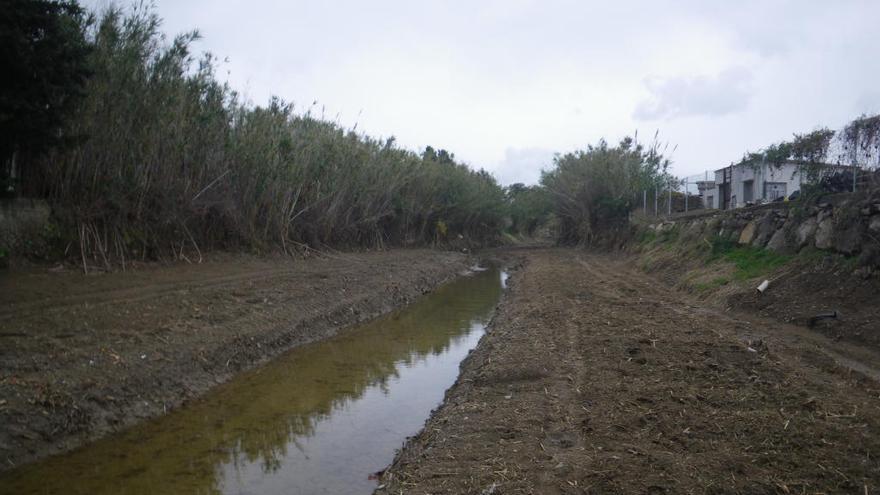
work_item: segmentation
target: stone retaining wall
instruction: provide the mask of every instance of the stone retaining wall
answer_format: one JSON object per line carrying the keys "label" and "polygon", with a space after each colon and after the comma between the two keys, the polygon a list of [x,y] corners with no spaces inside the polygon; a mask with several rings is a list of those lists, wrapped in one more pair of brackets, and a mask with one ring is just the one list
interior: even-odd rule
{"label": "stone retaining wall", "polygon": [[869,274],[873,269],[880,268],[880,192],[827,196],[811,203],[794,202],[724,211],[698,217],[666,220],[647,227],[658,232],[677,228],[682,241],[709,239],[717,236],[755,247],[769,249],[781,253],[792,254],[811,247],[852,257],[858,256],[858,265]]}

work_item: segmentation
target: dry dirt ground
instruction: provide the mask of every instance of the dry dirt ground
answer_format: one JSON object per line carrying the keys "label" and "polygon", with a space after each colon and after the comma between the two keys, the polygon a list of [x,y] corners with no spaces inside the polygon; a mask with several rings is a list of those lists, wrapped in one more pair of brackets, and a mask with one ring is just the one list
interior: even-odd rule
{"label": "dry dirt ground", "polygon": [[86,276],[73,272],[49,273],[45,270],[0,274],[0,471],[49,454],[59,452],[177,406],[244,369],[250,368],[292,347],[332,335],[344,327],[399,307],[467,269],[469,259],[463,254],[425,250],[336,255],[304,260],[227,257],[198,265],[154,266],[128,272]]}
{"label": "dry dirt ground", "polygon": [[[546,249],[520,253],[525,259],[483,340],[462,365],[462,374],[420,434],[410,440],[381,479],[380,493],[556,494],[561,493],[694,493],[725,494],[880,493],[880,385],[866,375],[877,375],[877,355],[864,349],[846,349],[812,331],[745,314],[711,309],[636,270],[634,261],[569,250]],[[859,373],[844,364],[858,357]]]}

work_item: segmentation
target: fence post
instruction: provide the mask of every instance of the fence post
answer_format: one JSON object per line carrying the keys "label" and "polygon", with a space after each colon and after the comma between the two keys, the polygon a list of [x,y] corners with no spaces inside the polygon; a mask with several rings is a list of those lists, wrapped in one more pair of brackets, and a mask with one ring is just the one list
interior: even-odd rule
{"label": "fence post", "polygon": [[684,210],[686,214],[688,211],[688,198],[689,194],[688,187],[688,179],[687,176],[684,180]]}
{"label": "fence post", "polygon": [[647,189],[643,190],[643,210],[646,217],[647,215]]}
{"label": "fence post", "polygon": [[667,216],[670,216],[672,211],[672,188],[670,183],[669,185],[668,200],[667,211],[668,209]]}

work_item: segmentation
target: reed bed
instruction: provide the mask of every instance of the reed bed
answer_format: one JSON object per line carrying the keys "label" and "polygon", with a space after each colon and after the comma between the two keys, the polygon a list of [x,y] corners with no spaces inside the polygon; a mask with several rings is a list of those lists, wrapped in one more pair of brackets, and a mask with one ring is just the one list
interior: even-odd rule
{"label": "reed bed", "polygon": [[280,250],[291,252],[330,246],[372,248],[427,244],[456,239],[485,244],[500,235],[504,214],[504,191],[490,174],[456,163],[448,152],[418,154],[395,145],[393,138],[377,139],[339,126],[275,98],[262,107],[244,104],[237,93],[215,76],[216,61],[209,55],[196,58],[190,46],[199,36],[197,32],[184,33],[167,42],[160,30],[161,20],[150,7],[138,7],[127,13],[113,7],[100,15],[88,29],[91,75],[85,87],[85,95],[62,131],[76,144],[50,153],[30,166],[25,186],[29,193],[49,198],[60,237],[70,248],[77,247],[84,264],[171,257],[193,260],[209,249]]}

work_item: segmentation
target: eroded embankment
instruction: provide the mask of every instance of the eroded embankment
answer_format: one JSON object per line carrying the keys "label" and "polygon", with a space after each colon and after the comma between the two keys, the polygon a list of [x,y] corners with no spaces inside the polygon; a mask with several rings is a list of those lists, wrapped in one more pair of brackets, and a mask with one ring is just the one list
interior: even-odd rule
{"label": "eroded embankment", "polygon": [[0,451],[4,469],[72,447],[176,407],[239,372],[252,367],[292,347],[331,336],[347,325],[360,322],[405,304],[461,273],[468,265],[468,257],[455,253],[424,250],[410,250],[346,255],[307,260],[235,258],[201,264],[146,269],[137,271],[85,277],[74,273],[8,274],[0,278]]}
{"label": "eroded embankment", "polygon": [[709,309],[634,269],[631,258],[613,258],[569,250],[547,250],[530,253],[527,265],[510,280],[510,289],[479,346],[463,363],[460,378],[419,435],[411,440],[384,475],[382,493],[871,493],[880,485],[880,407],[877,384],[842,367],[813,344],[775,338],[775,322]]}
{"label": "eroded embankment", "polygon": [[[776,204],[755,208],[747,208],[643,225],[630,246],[643,270],[709,304],[759,314],[784,323],[792,323],[815,330],[833,338],[880,349],[880,234],[880,196],[856,196],[843,194],[812,204]],[[755,289],[765,279],[770,285],[763,293]]]}

